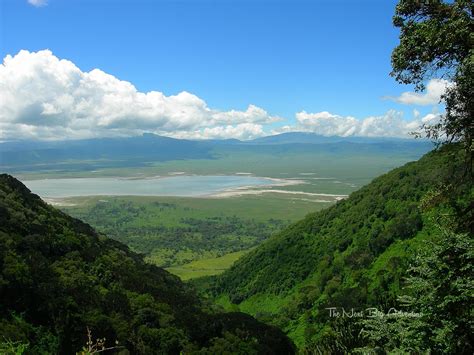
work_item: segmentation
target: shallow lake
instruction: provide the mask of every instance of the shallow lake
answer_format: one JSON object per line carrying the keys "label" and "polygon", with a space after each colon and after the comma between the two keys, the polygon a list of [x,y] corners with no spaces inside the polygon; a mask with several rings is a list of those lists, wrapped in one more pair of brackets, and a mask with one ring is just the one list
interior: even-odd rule
{"label": "shallow lake", "polygon": [[143,179],[113,178],[71,178],[28,180],[22,181],[32,192],[46,198],[56,198],[76,196],[105,195],[129,195],[152,196],[203,196],[212,195],[226,190],[250,186],[254,187],[261,186],[267,186],[275,184],[274,180],[268,178],[249,176],[172,176],[170,177],[144,178]]}

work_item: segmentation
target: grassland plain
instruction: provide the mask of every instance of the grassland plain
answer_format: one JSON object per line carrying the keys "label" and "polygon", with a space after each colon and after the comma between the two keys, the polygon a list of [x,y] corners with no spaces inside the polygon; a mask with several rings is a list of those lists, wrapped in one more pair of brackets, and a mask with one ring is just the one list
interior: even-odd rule
{"label": "grassland plain", "polygon": [[180,277],[184,281],[195,278],[206,276],[212,276],[220,274],[233,265],[234,262],[251,250],[244,250],[232,253],[229,253],[219,257],[197,260],[181,266],[168,267],[166,270]]}
{"label": "grassland plain", "polygon": [[102,232],[129,245],[133,250],[145,254],[147,261],[160,266],[168,267],[170,271],[185,279],[220,273],[246,252],[285,226],[303,217],[309,212],[322,209],[329,204],[296,197],[292,201],[286,194],[271,194],[223,198],[148,197],[136,196],[117,197],[105,196],[82,197],[61,199],[61,208],[69,214],[88,222]]}

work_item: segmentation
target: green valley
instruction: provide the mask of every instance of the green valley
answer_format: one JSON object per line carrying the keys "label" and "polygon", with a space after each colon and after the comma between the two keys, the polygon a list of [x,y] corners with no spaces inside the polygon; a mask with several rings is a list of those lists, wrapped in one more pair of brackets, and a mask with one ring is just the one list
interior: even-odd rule
{"label": "green valley", "polygon": [[[326,208],[380,174],[406,162],[417,158],[430,147],[431,143],[402,140],[376,140],[359,142],[325,143],[289,143],[247,142],[215,143],[197,142],[213,154],[213,159],[189,159],[148,162],[141,166],[130,168],[122,161],[114,162],[121,167],[103,167],[92,171],[86,161],[80,169],[58,169],[58,165],[37,167],[35,171],[16,171],[14,175],[27,183],[31,179],[117,177],[130,180],[140,184],[147,184],[147,179],[158,175],[162,177],[222,175],[268,177],[284,183],[276,186],[225,190],[213,196],[189,197],[157,196],[89,196],[58,198],[46,198],[49,202],[75,217],[85,221],[101,232],[127,245],[133,250],[144,255],[146,260],[158,266],[171,267],[171,272],[184,265],[186,278],[202,277],[202,267],[195,267],[193,262],[206,263],[206,274],[220,273],[232,263],[219,263],[226,254],[238,255],[253,248],[289,224],[303,218],[306,214]],[[152,149],[157,144],[161,144],[161,138],[150,135],[133,140]],[[174,144],[191,144],[185,141],[173,140]],[[39,149],[39,161],[44,160]],[[236,260],[230,256],[224,260]],[[75,167],[82,166],[78,160]]]}
{"label": "green valley", "polygon": [[[414,323],[404,316],[388,318],[367,316],[368,309],[385,315],[394,310],[401,315],[400,297],[410,298],[417,294],[408,287],[419,279],[409,276],[419,256],[433,260],[429,250],[449,254],[448,259],[462,257],[466,266],[458,272],[467,276],[472,268],[472,203],[474,192],[472,181],[465,179],[464,151],[457,145],[448,145],[377,178],[345,199],[329,202],[298,198],[291,194],[271,193],[212,198],[133,196],[98,196],[51,199],[65,211],[93,225],[99,232],[44,203],[13,178],[3,174],[1,195],[3,259],[2,297],[5,301],[1,329],[9,341],[3,347],[32,346],[33,353],[78,348],[87,341],[86,327],[107,340],[118,340],[117,348],[124,347],[141,354],[164,348],[166,353],[219,353],[220,349],[232,349],[230,353],[293,353],[293,341],[300,353],[343,353],[385,350],[417,349],[415,343],[399,338],[399,326],[410,332],[426,332],[436,315],[415,297],[408,314],[420,314]],[[453,320],[453,309],[461,310],[453,324],[440,323],[444,345],[434,345],[441,335],[433,333],[423,344],[439,349],[468,349],[471,281],[464,277],[454,281],[460,290],[452,299],[453,307],[441,310]],[[162,266],[189,283],[184,284],[176,277],[151,264]],[[55,329],[48,326],[49,315],[54,316]],[[49,294],[53,288],[70,296]],[[462,339],[462,343],[456,348],[453,338]],[[34,311],[35,300],[43,305]],[[74,319],[62,318],[72,312]],[[298,175],[309,180],[314,175]],[[433,280],[443,280],[441,275]]]}
{"label": "green valley", "polygon": [[187,280],[200,277],[217,275],[223,272],[232,266],[234,262],[250,251],[248,250],[245,250],[237,252],[229,253],[219,257],[197,260],[181,266],[176,266],[167,268],[167,271],[178,276],[183,280]]}
{"label": "green valley", "polygon": [[[67,199],[64,203],[74,203],[78,205],[62,208],[70,214],[87,222],[109,236],[126,244],[134,250],[145,255],[146,260],[159,266],[167,267],[181,265],[195,260],[206,259],[253,248],[274,233],[290,222],[302,217],[306,213],[315,208],[314,203],[304,201],[299,205],[307,207],[294,211],[280,203],[280,208],[269,208],[273,203],[276,207],[281,200],[277,197],[262,200],[251,196],[247,198],[216,199],[160,197],[100,197]],[[269,211],[266,215],[257,211]]]}

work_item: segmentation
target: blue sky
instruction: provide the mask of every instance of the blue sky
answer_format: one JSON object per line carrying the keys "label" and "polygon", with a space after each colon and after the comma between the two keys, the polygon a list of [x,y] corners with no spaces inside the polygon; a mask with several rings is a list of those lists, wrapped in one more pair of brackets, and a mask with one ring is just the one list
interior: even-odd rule
{"label": "blue sky", "polygon": [[[398,31],[390,23],[397,2],[389,0],[313,0],[213,0],[152,1],[148,0],[2,0],[0,11],[0,54],[3,59],[7,55],[15,56],[21,49],[33,52],[49,49],[54,57],[71,61],[83,72],[89,72],[95,68],[131,83],[141,92],[160,91],[167,97],[185,91],[197,96],[213,111],[246,111],[249,104],[261,108],[270,115],[284,118],[278,122],[270,119],[263,123],[264,132],[284,126],[299,130],[295,125],[304,121],[295,119],[298,112],[315,113],[305,121],[315,133],[328,134],[324,128],[320,133],[311,121],[332,116],[362,120],[371,116],[384,116],[389,112],[406,121],[414,119],[413,110],[417,109],[420,118],[439,109],[431,100],[413,100],[406,104],[383,98],[387,96],[397,97],[413,88],[398,84],[390,76],[390,54],[398,41]],[[202,131],[203,127],[186,126],[182,131]],[[225,125],[232,126],[244,122],[225,119]],[[6,129],[14,136],[15,127]],[[216,126],[215,118],[208,128]],[[326,116],[316,114],[326,112]]]}

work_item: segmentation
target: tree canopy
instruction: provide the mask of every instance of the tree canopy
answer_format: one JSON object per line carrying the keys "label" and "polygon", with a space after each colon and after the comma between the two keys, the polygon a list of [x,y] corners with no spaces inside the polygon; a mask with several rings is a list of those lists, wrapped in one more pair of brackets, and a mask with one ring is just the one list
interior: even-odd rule
{"label": "tree canopy", "polygon": [[392,64],[393,70],[391,74],[398,81],[405,84],[414,84],[417,90],[424,90],[424,84],[427,79],[439,77],[449,80],[453,85],[448,87],[443,97],[446,104],[446,113],[439,123],[425,127],[428,137],[448,141],[463,141],[468,152],[472,164],[472,143],[474,128],[472,119],[474,110],[474,22],[473,17],[474,5],[471,0],[444,1],[440,0],[400,0],[397,6],[393,22],[396,27],[400,28],[400,43],[392,52]]}

